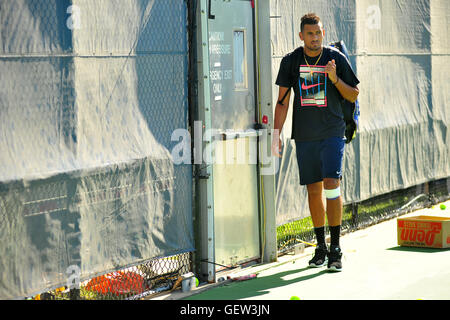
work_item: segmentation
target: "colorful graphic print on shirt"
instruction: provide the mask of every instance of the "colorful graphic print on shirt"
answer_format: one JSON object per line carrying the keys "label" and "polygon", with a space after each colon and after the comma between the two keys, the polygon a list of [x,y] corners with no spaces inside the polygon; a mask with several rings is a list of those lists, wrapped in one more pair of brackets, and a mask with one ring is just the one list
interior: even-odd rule
{"label": "colorful graphic print on shirt", "polygon": [[318,66],[310,67],[306,65],[300,65],[300,75],[299,79],[300,97],[300,106],[303,107],[307,106],[320,107],[327,107],[327,98],[326,94],[327,86],[327,74],[325,71],[325,66]]}

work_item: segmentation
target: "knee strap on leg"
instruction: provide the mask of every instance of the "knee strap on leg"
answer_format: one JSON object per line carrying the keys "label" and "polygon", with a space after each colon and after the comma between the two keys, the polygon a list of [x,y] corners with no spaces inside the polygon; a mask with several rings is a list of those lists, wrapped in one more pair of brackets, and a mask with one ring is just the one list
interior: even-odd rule
{"label": "knee strap on leg", "polygon": [[339,198],[340,194],[340,187],[338,187],[334,189],[324,189],[325,195],[328,200],[334,200],[338,198]]}

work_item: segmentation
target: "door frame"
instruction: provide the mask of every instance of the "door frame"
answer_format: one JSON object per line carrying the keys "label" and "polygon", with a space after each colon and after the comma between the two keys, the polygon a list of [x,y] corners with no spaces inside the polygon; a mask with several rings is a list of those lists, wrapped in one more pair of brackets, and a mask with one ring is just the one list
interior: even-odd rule
{"label": "door frame", "polygon": [[[269,1],[248,0],[252,5],[253,39],[254,87],[255,121],[257,130],[268,129],[268,137],[265,141],[258,139],[258,162],[257,166],[258,200],[260,240],[260,262],[265,263],[277,261],[276,227],[275,220],[275,173],[260,175],[262,166],[259,161],[259,155],[261,151],[261,145],[265,144],[265,150],[270,150],[271,140],[271,130],[273,121],[272,86],[272,76],[271,67],[272,55],[270,41],[270,5]],[[194,262],[196,272],[198,277],[212,283],[216,282],[215,246],[214,225],[214,175],[212,165],[196,164],[195,173],[196,180],[195,195],[196,199],[195,226],[196,250]],[[196,34],[197,78],[198,90],[196,119],[202,122],[202,128],[206,131],[212,128],[210,82],[209,35],[208,21],[214,17],[210,9],[211,0],[197,0],[196,15],[197,29]],[[202,136],[202,150],[211,150],[208,146],[212,141],[212,137]],[[262,124],[263,115],[267,118],[267,123]],[[198,132],[193,134],[198,136],[204,132]],[[211,153],[204,155],[211,157]]]}

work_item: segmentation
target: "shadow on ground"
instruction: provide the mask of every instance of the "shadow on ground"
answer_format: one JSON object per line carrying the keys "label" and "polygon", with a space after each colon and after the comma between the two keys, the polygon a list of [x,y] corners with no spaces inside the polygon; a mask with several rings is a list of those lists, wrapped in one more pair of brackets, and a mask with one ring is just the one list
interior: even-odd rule
{"label": "shadow on ground", "polygon": [[324,274],[329,273],[326,269],[317,269],[317,273],[297,277],[291,280],[284,280],[283,277],[303,272],[307,270],[311,270],[309,267],[282,272],[272,275],[258,277],[250,280],[232,282],[216,288],[188,297],[182,300],[234,300],[260,296],[269,293],[268,289],[286,286],[292,284],[312,279]]}
{"label": "shadow on ground", "polygon": [[398,246],[394,247],[386,249],[387,250],[397,251],[410,252],[429,253],[434,253],[446,251],[450,251],[450,248],[439,248],[411,247],[401,246]]}

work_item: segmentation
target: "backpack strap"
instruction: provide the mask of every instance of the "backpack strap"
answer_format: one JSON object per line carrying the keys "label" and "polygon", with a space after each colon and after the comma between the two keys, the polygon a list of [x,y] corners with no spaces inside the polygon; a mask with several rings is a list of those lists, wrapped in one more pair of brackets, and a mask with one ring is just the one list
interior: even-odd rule
{"label": "backpack strap", "polygon": [[290,91],[291,89],[291,88],[290,86],[284,95],[281,99],[281,100],[278,101],[278,104],[284,106],[283,101],[284,103],[284,100]]}

